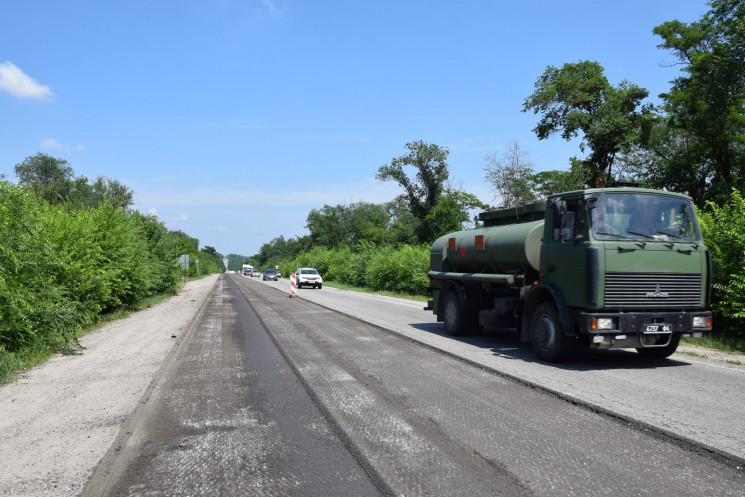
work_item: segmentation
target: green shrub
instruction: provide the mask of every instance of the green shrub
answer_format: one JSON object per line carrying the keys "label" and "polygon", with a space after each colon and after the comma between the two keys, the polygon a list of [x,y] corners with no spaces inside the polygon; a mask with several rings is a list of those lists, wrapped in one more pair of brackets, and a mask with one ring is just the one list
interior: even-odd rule
{"label": "green shrub", "polygon": [[421,245],[414,246],[405,244],[395,248],[388,246],[380,248],[369,262],[366,271],[366,285],[373,289],[412,294],[424,294],[429,283],[426,275],[429,267],[429,246]]}
{"label": "green shrub", "polygon": [[709,202],[704,210],[698,214],[705,242],[712,255],[712,280],[713,284],[712,309],[715,314],[715,322],[716,332],[745,338],[745,201],[737,190],[733,190],[731,200],[726,204],[720,206]]}
{"label": "green shrub", "polygon": [[74,342],[82,327],[115,310],[135,308],[138,302],[160,293],[174,293],[181,275],[177,258],[186,243],[194,260],[200,258],[199,276],[223,270],[222,262],[216,252],[198,251],[192,239],[172,234],[154,217],[129,212],[105,202],[94,208],[76,208],[71,205],[49,204],[28,189],[0,182],[0,314],[0,378],[4,379],[18,368],[42,359],[51,351]]}

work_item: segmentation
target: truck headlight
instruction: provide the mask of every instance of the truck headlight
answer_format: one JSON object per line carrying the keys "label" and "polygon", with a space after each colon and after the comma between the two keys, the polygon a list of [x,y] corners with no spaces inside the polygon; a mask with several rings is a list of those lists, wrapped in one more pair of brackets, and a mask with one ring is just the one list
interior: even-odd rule
{"label": "truck headlight", "polygon": [[711,326],[711,320],[710,316],[693,316],[692,320],[692,324],[693,328],[707,328]]}
{"label": "truck headlight", "polygon": [[611,330],[615,329],[614,319],[609,317],[607,318],[593,318],[592,327],[595,330]]}

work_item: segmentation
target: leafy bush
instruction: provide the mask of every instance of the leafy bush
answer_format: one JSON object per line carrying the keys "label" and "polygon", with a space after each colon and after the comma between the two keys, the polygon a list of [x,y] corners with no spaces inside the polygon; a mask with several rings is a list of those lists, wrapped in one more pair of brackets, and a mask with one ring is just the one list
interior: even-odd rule
{"label": "leafy bush", "polygon": [[284,275],[293,274],[298,267],[314,267],[320,272],[325,281],[336,281],[350,285],[371,288],[371,289],[413,294],[424,294],[429,284],[426,273],[429,269],[429,245],[402,245],[398,247],[391,245],[377,245],[367,242],[361,242],[355,251],[347,246],[341,246],[334,249],[315,247],[309,251],[300,253],[294,258],[280,263],[280,268]]}
{"label": "leafy bush", "polygon": [[366,282],[368,286],[376,290],[384,290],[412,294],[424,294],[429,284],[427,274],[429,267],[429,247],[425,245],[418,245],[414,246],[405,244],[395,248],[389,246],[381,248],[369,262],[366,271]]}
{"label": "leafy bush", "polygon": [[730,202],[720,206],[709,202],[699,216],[701,226],[705,242],[712,255],[713,273],[712,277],[713,285],[712,309],[715,314],[715,325],[718,332],[745,338],[745,201],[739,191],[733,190]]}
{"label": "leafy bush", "polygon": [[193,260],[199,259],[201,263],[190,268],[191,276],[199,276],[224,270],[221,259],[215,251],[199,251],[193,239],[169,232],[155,217],[129,212],[106,201],[93,208],[76,208],[70,205],[49,204],[28,188],[19,188],[0,181],[0,324],[0,378],[4,378],[28,357],[39,356],[32,351],[49,351],[73,343],[82,327],[94,321],[104,313],[120,309],[132,308],[145,299],[160,293],[174,293],[182,274],[177,259],[180,254],[189,253]]}

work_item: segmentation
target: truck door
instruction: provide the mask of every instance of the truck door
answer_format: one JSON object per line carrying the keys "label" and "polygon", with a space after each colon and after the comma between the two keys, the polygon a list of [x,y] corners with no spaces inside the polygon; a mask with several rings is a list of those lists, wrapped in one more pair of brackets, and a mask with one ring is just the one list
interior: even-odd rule
{"label": "truck door", "polygon": [[541,271],[544,276],[544,280],[552,283],[560,289],[567,305],[571,307],[587,307],[587,252],[588,236],[584,203],[581,198],[566,198],[555,201],[551,206],[552,214],[548,216],[547,223],[552,225],[544,232],[544,241],[541,251]]}

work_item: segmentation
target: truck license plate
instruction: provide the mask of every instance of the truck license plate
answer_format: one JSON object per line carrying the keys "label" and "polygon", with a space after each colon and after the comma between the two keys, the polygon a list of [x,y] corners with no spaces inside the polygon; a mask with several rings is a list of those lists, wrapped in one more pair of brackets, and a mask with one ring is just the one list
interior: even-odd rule
{"label": "truck license plate", "polygon": [[672,325],[666,324],[668,325],[646,325],[645,329],[645,333],[672,333]]}

